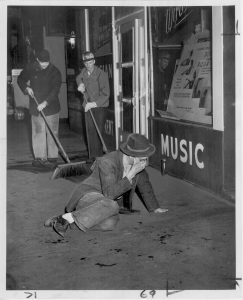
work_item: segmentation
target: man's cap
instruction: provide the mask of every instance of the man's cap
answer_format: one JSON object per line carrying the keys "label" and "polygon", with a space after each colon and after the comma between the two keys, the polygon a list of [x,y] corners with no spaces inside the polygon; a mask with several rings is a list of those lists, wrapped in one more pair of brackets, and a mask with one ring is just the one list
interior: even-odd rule
{"label": "man's cap", "polygon": [[85,62],[90,61],[95,59],[94,54],[91,52],[85,52],[85,54],[84,52],[82,56],[83,62]]}
{"label": "man's cap", "polygon": [[49,62],[50,60],[50,55],[48,51],[49,50],[44,49],[39,51],[38,51],[36,55],[36,56],[40,62]]}
{"label": "man's cap", "polygon": [[148,139],[144,136],[139,134],[133,133],[128,135],[126,142],[122,143],[120,146],[120,150],[124,153],[129,156],[138,157],[148,157],[154,154],[154,153],[156,149],[154,145],[150,143]]}

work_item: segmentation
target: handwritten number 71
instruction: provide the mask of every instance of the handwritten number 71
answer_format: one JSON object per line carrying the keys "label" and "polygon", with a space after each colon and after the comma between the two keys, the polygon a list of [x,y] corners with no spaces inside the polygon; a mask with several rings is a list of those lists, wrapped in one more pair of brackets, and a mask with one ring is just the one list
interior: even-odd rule
{"label": "handwritten number 71", "polygon": [[36,292],[30,293],[32,292],[23,292],[27,295],[26,298],[37,298],[37,293]]}

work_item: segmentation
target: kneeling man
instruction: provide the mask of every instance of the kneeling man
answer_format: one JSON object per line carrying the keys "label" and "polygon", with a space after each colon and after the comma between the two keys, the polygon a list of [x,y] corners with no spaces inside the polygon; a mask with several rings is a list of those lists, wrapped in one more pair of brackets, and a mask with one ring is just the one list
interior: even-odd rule
{"label": "kneeling man", "polygon": [[137,188],[148,211],[158,213],[163,213],[168,210],[160,208],[151,184],[147,173],[145,169],[148,163],[148,159],[155,151],[155,146],[149,143],[148,139],[142,135],[138,134],[130,134],[127,138],[126,142],[122,143],[119,150],[111,152],[101,157],[97,158],[94,164],[92,174],[79,185],[74,191],[70,199],[65,208],[65,213],[56,217],[52,217],[45,222],[45,227],[52,227],[56,233],[63,237],[67,230],[70,224],[75,223],[81,231],[85,232],[91,229],[104,230],[113,230],[119,219],[119,206],[116,201],[125,193],[130,191],[130,197],[132,197],[136,188]]}

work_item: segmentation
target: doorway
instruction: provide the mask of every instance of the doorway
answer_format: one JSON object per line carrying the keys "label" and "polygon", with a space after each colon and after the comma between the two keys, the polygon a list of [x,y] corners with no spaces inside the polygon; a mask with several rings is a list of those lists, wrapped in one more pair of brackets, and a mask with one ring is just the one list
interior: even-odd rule
{"label": "doorway", "polygon": [[138,14],[134,16],[128,16],[120,21],[117,21],[115,27],[114,46],[114,64],[116,67],[116,76],[114,76],[114,85],[116,88],[116,95],[115,99],[116,103],[115,108],[116,106],[118,145],[125,140],[130,133],[138,133],[148,136],[148,114],[149,110],[148,95],[148,83],[147,58],[145,54],[146,44],[147,42],[145,34],[144,17],[144,10]]}

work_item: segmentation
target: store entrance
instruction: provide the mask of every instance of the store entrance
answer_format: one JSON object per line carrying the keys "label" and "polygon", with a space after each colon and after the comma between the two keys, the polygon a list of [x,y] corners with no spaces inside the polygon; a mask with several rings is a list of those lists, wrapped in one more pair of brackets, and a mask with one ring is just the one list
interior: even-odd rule
{"label": "store entrance", "polygon": [[145,103],[143,100],[145,95],[144,88],[144,66],[145,68],[144,59],[144,31],[143,20],[137,17],[136,19],[130,20],[117,26],[117,46],[118,54],[117,58],[118,74],[117,82],[119,87],[118,105],[119,121],[118,128],[119,142],[124,141],[127,135],[131,133],[138,133],[145,134],[146,119],[143,115]]}

